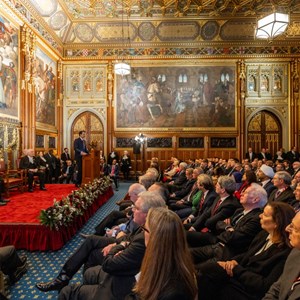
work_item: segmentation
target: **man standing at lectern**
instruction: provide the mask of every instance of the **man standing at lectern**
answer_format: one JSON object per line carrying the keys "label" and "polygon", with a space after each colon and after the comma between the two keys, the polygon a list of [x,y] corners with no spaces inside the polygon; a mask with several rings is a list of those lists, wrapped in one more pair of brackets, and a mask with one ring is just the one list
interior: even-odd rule
{"label": "man standing at lectern", "polygon": [[85,131],[81,131],[79,132],[79,136],[76,140],[75,138],[74,142],[75,158],[77,166],[78,174],[77,172],[77,177],[75,185],[78,187],[81,185],[82,181],[82,156],[85,156],[89,154],[88,150],[86,146],[86,141],[85,139],[86,133]]}

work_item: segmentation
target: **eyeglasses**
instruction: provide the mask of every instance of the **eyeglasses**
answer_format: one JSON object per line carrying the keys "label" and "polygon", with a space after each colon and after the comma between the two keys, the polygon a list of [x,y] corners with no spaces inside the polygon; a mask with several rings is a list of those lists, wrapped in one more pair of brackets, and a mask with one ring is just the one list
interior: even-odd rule
{"label": "eyeglasses", "polygon": [[142,230],[148,233],[150,233],[148,229],[143,225],[140,226]]}
{"label": "eyeglasses", "polygon": [[287,227],[289,228],[287,229],[293,230],[295,232],[299,233],[300,231],[300,229],[295,227],[296,226],[292,223],[290,223]]}

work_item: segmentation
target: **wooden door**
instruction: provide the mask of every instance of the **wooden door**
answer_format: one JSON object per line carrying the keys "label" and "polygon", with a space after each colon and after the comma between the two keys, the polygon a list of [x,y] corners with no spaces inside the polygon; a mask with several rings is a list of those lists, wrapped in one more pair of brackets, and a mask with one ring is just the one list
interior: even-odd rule
{"label": "wooden door", "polygon": [[282,145],[282,128],[279,119],[272,113],[268,111],[264,110],[259,112],[253,116],[248,125],[247,135],[246,148],[251,147],[255,153],[259,153],[261,150],[261,148],[268,148],[273,156],[279,149]]}
{"label": "wooden door", "polygon": [[[94,114],[90,112],[85,112],[81,114],[80,114],[74,121],[72,125],[71,140],[74,141],[79,135],[79,131],[84,130],[86,131],[86,137],[88,148],[89,149],[93,148],[96,150],[103,150],[104,145],[103,134],[103,125],[100,119]],[[73,157],[74,157],[74,152],[73,143],[71,148]]]}

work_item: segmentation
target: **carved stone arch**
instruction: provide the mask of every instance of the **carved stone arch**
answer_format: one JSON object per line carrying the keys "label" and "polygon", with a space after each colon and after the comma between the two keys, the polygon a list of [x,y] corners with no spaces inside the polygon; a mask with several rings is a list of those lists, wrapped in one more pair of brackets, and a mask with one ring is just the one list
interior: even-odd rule
{"label": "carved stone arch", "polygon": [[252,147],[255,153],[259,153],[261,150],[261,148],[268,148],[273,155],[277,152],[278,149],[282,147],[282,124],[280,120],[277,115],[273,112],[269,110],[260,110],[253,114],[248,123],[247,130],[247,143],[246,147]]}
{"label": "carved stone arch", "polygon": [[105,144],[106,142],[104,138],[105,136],[105,129],[102,121],[98,113],[95,111],[83,110],[85,111],[77,112],[76,116],[73,116],[73,121],[69,123],[69,127],[70,149],[72,154],[74,154],[73,143],[74,139],[78,137],[79,130],[85,130],[86,134],[87,146],[88,144],[90,149],[92,147],[97,150],[104,150]]}

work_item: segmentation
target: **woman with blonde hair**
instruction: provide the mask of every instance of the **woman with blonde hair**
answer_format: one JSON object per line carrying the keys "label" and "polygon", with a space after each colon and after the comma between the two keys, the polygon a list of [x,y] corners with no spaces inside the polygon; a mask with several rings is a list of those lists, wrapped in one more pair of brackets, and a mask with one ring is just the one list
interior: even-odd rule
{"label": "woman with blonde hair", "polygon": [[127,296],[126,300],[132,299],[147,300],[173,300],[177,299],[186,300],[194,300],[197,295],[197,287],[195,279],[195,273],[191,257],[189,253],[183,226],[179,217],[173,212],[165,208],[154,208],[149,210],[145,226],[144,225],[146,252],[142,264],[141,271],[137,276],[137,282],[133,290],[133,294]]}

